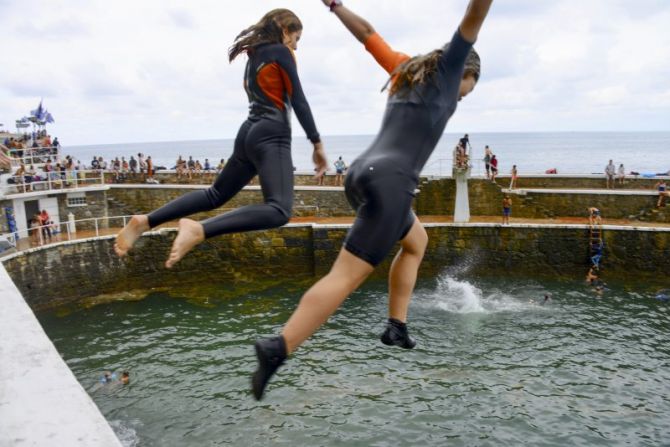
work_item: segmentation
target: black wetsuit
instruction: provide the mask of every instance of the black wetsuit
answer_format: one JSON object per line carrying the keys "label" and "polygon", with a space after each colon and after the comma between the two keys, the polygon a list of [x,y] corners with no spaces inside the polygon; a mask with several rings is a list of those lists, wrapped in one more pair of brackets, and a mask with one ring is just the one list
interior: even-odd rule
{"label": "black wetsuit", "polygon": [[369,148],[351,164],[345,183],[345,189],[349,202],[357,211],[357,217],[345,241],[345,249],[374,266],[381,262],[397,241],[405,237],[416,219],[411,206],[420,173],[439,140],[451,115],[455,112],[466,58],[472,46],[457,31],[440,58],[437,72],[431,79],[407,92],[400,92],[389,97],[380,132]]}
{"label": "black wetsuit", "polygon": [[210,188],[185,194],[148,215],[150,227],[198,212],[206,211],[222,206],[243,188],[255,175],[259,176],[265,204],[245,206],[221,215],[202,221],[206,238],[222,234],[272,228],[286,224],[291,216],[293,200],[293,165],[291,155],[291,106],[294,110],[309,139],[314,143],[319,142],[319,136],[308,104],[302,90],[292,52],[283,44],[266,44],[258,47],[250,55],[245,71],[244,85],[250,102],[249,116],[239,129],[234,145],[234,151],[224,168]]}

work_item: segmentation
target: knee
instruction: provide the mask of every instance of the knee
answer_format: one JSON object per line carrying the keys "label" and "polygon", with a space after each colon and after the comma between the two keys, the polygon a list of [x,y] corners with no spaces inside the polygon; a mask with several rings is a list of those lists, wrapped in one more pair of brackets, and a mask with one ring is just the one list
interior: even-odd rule
{"label": "knee", "polygon": [[285,225],[289,222],[291,215],[291,209],[286,207],[279,204],[270,204],[276,211],[273,216],[272,221],[274,225],[278,227]]}
{"label": "knee", "polygon": [[209,202],[212,208],[217,208],[223,205],[225,201],[217,189],[211,186],[204,191]]}

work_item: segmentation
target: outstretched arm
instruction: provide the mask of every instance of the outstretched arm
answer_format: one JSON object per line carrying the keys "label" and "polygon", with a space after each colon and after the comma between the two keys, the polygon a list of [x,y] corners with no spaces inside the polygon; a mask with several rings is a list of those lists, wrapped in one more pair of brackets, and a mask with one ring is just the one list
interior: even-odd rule
{"label": "outstretched arm", "polygon": [[330,8],[346,27],[360,42],[364,44],[367,51],[373,56],[380,66],[390,74],[396,67],[409,58],[406,54],[393,50],[376,31],[369,22],[354,13],[344,6],[340,0],[321,0],[324,4]]}
{"label": "outstretched arm", "polygon": [[340,20],[344,25],[356,38],[359,42],[364,43],[375,31],[371,24],[361,17],[354,13],[336,0],[321,0],[325,5],[331,8],[331,10]]}
{"label": "outstretched arm", "polygon": [[467,9],[460,25],[460,32],[463,38],[467,41],[473,43],[477,40],[477,37],[483,23],[487,15],[493,0],[470,0]]}

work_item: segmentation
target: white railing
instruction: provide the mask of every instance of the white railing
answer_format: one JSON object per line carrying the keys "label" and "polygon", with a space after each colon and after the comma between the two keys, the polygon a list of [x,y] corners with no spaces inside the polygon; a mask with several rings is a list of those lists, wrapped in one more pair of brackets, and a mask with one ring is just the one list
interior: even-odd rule
{"label": "white railing", "polygon": [[[18,241],[25,238],[29,238],[31,248],[34,246],[40,246],[51,243],[51,239],[54,235],[58,235],[58,240],[53,242],[61,242],[65,240],[70,241],[76,239],[77,229],[77,225],[84,223],[92,223],[92,228],[81,231],[94,231],[94,237],[100,237],[102,229],[115,230],[125,227],[132,215],[120,215],[122,216],[101,217],[80,219],[62,222],[55,224],[36,226],[26,229],[4,234],[0,234],[0,240],[7,240],[12,246],[16,247]],[[295,209],[315,209],[315,216],[319,214],[319,205],[295,205]],[[119,221],[120,226],[116,226],[110,225],[110,221]],[[221,208],[220,211],[224,212],[233,210],[237,208]],[[64,235],[67,239],[62,239]]]}
{"label": "white railing", "polygon": [[[105,185],[104,173],[99,171],[84,171],[76,170],[74,171],[52,171],[43,173],[45,180],[40,176],[30,174],[16,175],[8,177],[14,181],[2,186],[14,187],[17,193],[23,193],[37,191],[44,191],[68,188],[75,188],[98,185]],[[33,180],[26,180],[26,178],[37,178],[41,179],[37,181]],[[86,175],[94,172],[94,176]],[[6,190],[5,194],[12,194]]]}
{"label": "white railing", "polygon": [[55,161],[58,156],[59,148],[56,146],[49,146],[47,147],[42,147],[19,149],[9,149],[8,153],[13,165],[23,164],[27,166],[33,164],[42,164],[49,160]]}
{"label": "white railing", "polygon": [[[447,176],[451,176],[454,165],[454,158],[442,158],[440,159],[432,160],[431,163],[427,164],[422,171],[422,175],[429,176],[434,176],[436,175],[440,177]],[[485,176],[485,165],[483,160],[469,158],[467,161],[472,173],[476,175],[480,174]],[[435,172],[435,171],[439,172],[436,174],[423,174],[427,172]]]}
{"label": "white railing", "polygon": [[[57,235],[62,242],[65,234],[67,241],[71,240],[76,236],[77,230],[77,224],[88,222],[92,222],[92,229],[82,231],[94,231],[96,237],[100,237],[100,230],[105,228],[116,229],[124,227],[128,221],[132,216],[125,215],[119,216],[79,219],[70,221],[66,221],[55,224],[36,226],[26,229],[0,235],[0,238],[8,241],[15,246],[20,239],[27,238],[31,240],[31,246],[36,245],[40,246],[48,242],[51,237]],[[121,223],[120,227],[110,226],[109,221],[117,220]]]}

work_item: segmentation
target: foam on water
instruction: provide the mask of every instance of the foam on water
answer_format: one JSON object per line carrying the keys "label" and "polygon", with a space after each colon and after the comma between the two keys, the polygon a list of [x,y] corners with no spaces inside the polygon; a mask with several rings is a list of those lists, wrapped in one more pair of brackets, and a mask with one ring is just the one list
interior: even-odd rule
{"label": "foam on water", "polygon": [[466,280],[459,280],[447,274],[438,277],[436,286],[433,291],[427,291],[420,294],[424,298],[417,300],[429,307],[435,308],[449,312],[462,314],[475,313],[516,312],[536,308],[537,304],[534,300],[508,293],[498,290],[484,291]]}
{"label": "foam on water", "polygon": [[108,422],[112,428],[120,441],[124,447],[135,447],[140,445],[140,440],[136,430],[130,426],[125,422],[121,420],[112,420]]}

